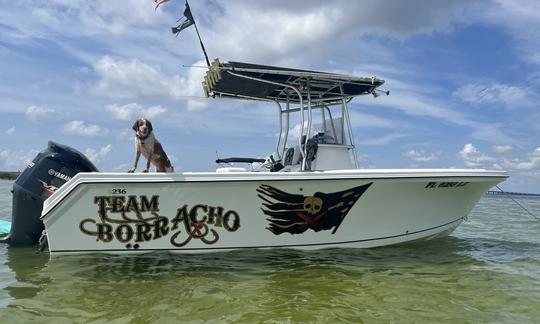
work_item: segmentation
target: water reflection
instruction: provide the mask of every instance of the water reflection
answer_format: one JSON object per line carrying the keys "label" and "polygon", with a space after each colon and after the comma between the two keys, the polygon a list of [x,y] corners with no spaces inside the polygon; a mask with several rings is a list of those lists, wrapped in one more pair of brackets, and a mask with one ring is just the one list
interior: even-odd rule
{"label": "water reflection", "polygon": [[245,276],[296,271],[310,271],[324,268],[334,270],[346,271],[352,269],[356,271],[381,271],[430,266],[482,265],[487,262],[508,262],[533,259],[539,259],[540,244],[529,242],[517,242],[486,238],[459,238],[452,236],[428,242],[421,242],[396,246],[365,249],[344,248],[309,251],[301,251],[288,249],[252,250],[241,250],[201,254],[150,253],[139,255],[118,255],[94,254],[50,256],[46,253],[39,255],[35,254],[36,247],[24,248],[5,248],[1,253],[5,255],[5,264],[15,276],[16,282],[26,284],[7,288],[15,299],[33,297],[38,289],[52,280],[61,280],[63,275],[73,276],[81,280],[97,282],[114,281],[127,283],[154,279],[163,275],[186,276],[204,275],[210,277],[221,277],[231,275]]}
{"label": "water reflection", "polygon": [[[357,320],[360,313],[365,321],[395,318],[397,313],[404,318],[433,320],[444,317],[445,311],[426,313],[415,306],[428,303],[436,310],[450,300],[456,311],[472,300],[483,307],[491,308],[487,300],[494,284],[498,290],[507,286],[494,264],[514,263],[523,258],[538,257],[538,244],[497,240],[448,237],[430,242],[372,249],[332,249],[313,251],[300,251],[283,249],[261,250],[246,250],[207,254],[188,254],[184,255],[163,253],[139,255],[80,255],[62,256],[34,255],[34,248],[4,249],[5,265],[15,277],[3,289],[11,298],[10,305],[1,317],[7,319],[29,319],[37,313],[59,319],[154,321],[215,319],[225,320],[258,321],[264,312],[268,318],[286,321],[302,321]],[[389,314],[383,305],[396,308]],[[469,315],[481,312],[472,308]],[[523,301],[519,296],[514,296],[516,301]],[[516,284],[516,277],[508,278]]]}
{"label": "water reflection", "polygon": [[475,247],[469,241],[452,237],[448,237],[437,241],[371,249],[330,249],[311,251],[302,251],[287,249],[258,250],[254,249],[200,254],[153,253],[138,255],[107,255],[103,254],[60,256],[51,258],[50,267],[56,267],[58,263],[64,266],[75,267],[79,270],[74,275],[101,281],[113,278],[126,278],[123,280],[140,280],[151,279],[157,275],[169,274],[182,275],[205,274],[211,276],[220,276],[232,272],[244,275],[253,275],[283,271],[292,271],[315,267],[351,267],[356,269],[414,267],[425,265],[465,263],[477,262],[469,252]]}
{"label": "water reflection", "polygon": [[[138,255],[116,255],[96,254],[55,256],[50,258],[48,254],[35,255],[35,248],[9,248],[4,250],[5,259],[4,263],[15,276],[15,283],[4,288],[15,299],[34,297],[44,287],[53,281],[59,282],[63,281],[70,282],[74,280],[82,284],[100,283],[125,284],[147,282],[167,277],[188,278],[203,277],[207,279],[236,280],[243,277],[258,276],[279,276],[293,273],[303,279],[321,275],[321,271],[336,274],[346,274],[350,272],[374,272],[389,271],[397,273],[400,268],[418,268],[423,266],[467,264],[481,264],[490,249],[510,248],[515,251],[532,251],[534,247],[523,250],[524,244],[520,243],[514,247],[508,242],[502,245],[494,240],[472,241],[452,237],[429,242],[371,249],[331,249],[312,251],[301,251],[286,249],[256,250],[243,250],[204,254],[181,254],[157,253]],[[478,249],[482,251],[481,258],[474,258]]]}
{"label": "water reflection", "polygon": [[35,297],[51,279],[43,274],[42,270],[49,261],[49,255],[47,254],[36,255],[35,252],[37,249],[36,247],[22,248],[11,248],[4,246],[2,251],[5,256],[4,263],[11,271],[9,272],[15,275],[15,282],[4,287],[4,288],[12,298],[19,299]]}

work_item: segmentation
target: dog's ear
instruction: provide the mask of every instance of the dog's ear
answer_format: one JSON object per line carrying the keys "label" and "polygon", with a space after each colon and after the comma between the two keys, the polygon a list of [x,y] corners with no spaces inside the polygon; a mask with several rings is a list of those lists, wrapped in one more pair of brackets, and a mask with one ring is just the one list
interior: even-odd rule
{"label": "dog's ear", "polygon": [[138,131],[139,119],[137,119],[133,125],[132,128],[134,131]]}
{"label": "dog's ear", "polygon": [[153,127],[151,122],[148,120],[146,120],[148,126],[149,132],[149,133],[153,131]]}

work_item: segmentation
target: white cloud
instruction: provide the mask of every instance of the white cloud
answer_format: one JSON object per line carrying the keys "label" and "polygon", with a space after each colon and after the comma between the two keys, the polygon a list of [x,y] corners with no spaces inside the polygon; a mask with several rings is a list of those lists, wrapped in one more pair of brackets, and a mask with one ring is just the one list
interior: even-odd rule
{"label": "white cloud", "polygon": [[521,159],[505,160],[503,165],[507,168],[514,170],[521,171],[540,171],[540,146],[533,151],[533,152],[529,153],[526,159]]}
{"label": "white cloud", "polygon": [[482,13],[481,17],[488,22],[495,25],[502,26],[509,31],[513,37],[517,46],[517,52],[524,61],[540,64],[540,2],[533,0],[524,0],[520,1],[506,0],[493,0],[491,6],[486,6]]}
{"label": "white cloud", "polygon": [[[473,167],[477,168],[479,167],[501,169],[505,169],[509,171],[514,172],[517,174],[525,174],[534,175],[540,171],[540,146],[533,151],[527,154],[525,158],[514,158],[510,159],[506,158],[496,158],[482,153],[472,144],[466,144],[458,155],[464,162],[467,167]],[[500,146],[499,148],[501,153],[507,153],[512,151],[510,146]]]}
{"label": "white cloud", "polygon": [[108,56],[104,56],[94,63],[94,70],[100,80],[90,86],[90,90],[96,94],[108,96],[116,98],[136,98],[159,97],[166,97],[177,99],[187,96],[203,96],[201,81],[205,70],[197,67],[193,67],[188,70],[187,77],[181,77],[178,75],[168,75],[161,71],[159,66],[144,63],[137,59],[125,60],[112,58]]}
{"label": "white cloud", "polygon": [[530,96],[526,88],[502,84],[497,82],[493,82],[488,84],[484,84],[478,83],[465,85],[461,87],[454,92],[454,96],[460,98],[463,102],[470,103],[474,105],[495,104],[503,104],[510,107],[519,106],[531,105]]}
{"label": "white cloud", "polygon": [[[302,0],[259,1],[245,0],[229,1],[219,0],[211,2],[197,1],[190,5],[211,53],[215,53],[219,56],[240,59],[250,58],[260,61],[287,59],[294,55],[307,59],[338,48],[331,46],[321,49],[320,44],[337,40],[347,43],[354,37],[363,34],[379,34],[402,38],[417,34],[450,31],[455,20],[463,20],[463,10],[471,6],[466,0],[442,1],[411,0],[406,2],[389,0],[361,1],[336,0],[331,2],[320,0],[310,1],[308,5]],[[15,27],[12,32],[19,38],[42,38],[55,40],[68,37],[92,37],[101,42],[107,42],[112,39],[125,45],[124,39],[151,40],[153,46],[159,47],[165,42],[177,42],[169,32],[169,39],[163,38],[164,32],[179,17],[184,4],[180,1],[171,2],[157,12],[153,10],[154,2],[147,0],[125,0],[121,1],[99,0],[88,1],[74,0],[36,1],[18,1],[2,8],[0,19],[5,25]],[[181,50],[190,54],[200,51],[195,45]],[[191,32],[180,36],[196,42],[196,36]],[[156,53],[155,48],[146,48],[147,52]],[[21,15],[27,18],[30,12],[32,19],[21,19]],[[313,55],[305,56],[307,50]]]}
{"label": "white cloud", "polygon": [[152,4],[147,1],[141,0],[125,0],[121,2],[114,2],[103,0],[95,0],[90,4],[86,4],[79,6],[80,10],[80,18],[87,30],[105,33],[112,33],[118,35],[123,35],[128,33],[135,28],[148,27],[158,22],[163,16],[159,13],[154,12]]}
{"label": "white cloud", "polygon": [[97,164],[103,161],[111,151],[113,146],[109,144],[97,150],[90,148],[85,149],[85,154],[88,159],[94,163]]}
{"label": "white cloud", "polygon": [[116,172],[125,172],[130,169],[130,168],[132,165],[128,163],[122,163],[113,168],[113,170]]}
{"label": "white cloud", "polygon": [[509,153],[513,151],[513,147],[509,145],[496,145],[492,146],[492,148],[495,153]]}
{"label": "white cloud", "polygon": [[201,111],[205,110],[208,106],[208,100],[204,99],[200,100],[190,99],[189,101],[188,99],[187,110],[188,111],[192,112],[197,111]]}
{"label": "white cloud", "polygon": [[356,143],[360,145],[375,146],[376,146],[386,145],[398,139],[407,136],[404,134],[399,133],[401,134],[390,134],[372,139],[367,139],[363,138],[359,140],[360,139],[356,139]]}
{"label": "white cloud", "polygon": [[539,170],[540,168],[540,158],[531,158],[531,159],[524,161],[512,161],[505,164],[515,170],[524,171],[528,171]]}
{"label": "white cloud", "polygon": [[105,109],[112,115],[114,119],[122,121],[133,121],[139,117],[143,117],[147,118],[151,120],[159,117],[164,115],[168,110],[160,105],[145,108],[137,103],[130,103],[122,106],[115,104],[106,106]]}
{"label": "white cloud", "polygon": [[131,103],[124,105],[120,106],[116,104],[109,105],[105,107],[106,111],[110,113],[114,119],[124,121],[131,121],[138,118],[134,116],[139,116],[143,110],[142,106],[141,106],[136,103]]}
{"label": "white cloud", "polygon": [[398,124],[396,121],[389,119],[370,114],[362,113],[355,111],[353,105],[350,105],[349,116],[350,114],[351,123],[354,127],[358,127],[363,129],[372,127],[373,128],[397,128]]}
{"label": "white cloud", "polygon": [[153,119],[159,117],[157,116],[161,116],[167,112],[167,109],[159,105],[157,106],[152,106],[145,110],[143,115],[150,119]]}
{"label": "white cloud", "polygon": [[139,98],[155,96],[168,96],[171,92],[175,80],[164,76],[158,67],[151,66],[134,59],[127,61],[117,60],[105,55],[94,64],[94,69],[100,79],[96,84],[92,86],[92,90],[99,94],[113,97],[124,98]]}
{"label": "white cloud", "polygon": [[13,171],[22,171],[26,166],[28,164],[32,161],[39,152],[40,151],[34,150],[24,151],[7,149],[5,150],[0,149],[0,170]]}
{"label": "white cloud", "polygon": [[326,56],[338,47],[331,46],[325,47],[320,44],[341,42],[350,45],[351,38],[364,34],[377,34],[401,39],[420,33],[446,32],[452,30],[452,21],[461,20],[464,9],[470,4],[466,1],[425,1],[421,0],[405,1],[350,1],[346,0],[326,1],[322,0],[310,1],[308,5],[303,1],[282,0],[278,1],[261,1],[243,0],[241,1],[219,1],[219,9],[207,12],[193,11],[213,22],[212,30],[209,34],[212,50],[222,57],[232,57],[242,60],[269,62],[297,60],[315,60]]}
{"label": "white cloud", "polygon": [[33,105],[31,106],[30,106],[26,109],[25,114],[28,119],[32,121],[40,121],[47,118],[53,113],[56,111],[53,109],[46,108]]}
{"label": "white cloud", "polygon": [[371,105],[377,106],[381,106],[400,110],[409,115],[414,116],[427,117],[440,119],[460,125],[469,125],[474,124],[467,116],[448,107],[446,102],[438,102],[429,97],[414,90],[418,85],[411,87],[406,85],[402,87],[400,86],[392,89],[392,95],[378,98],[370,102]]}
{"label": "white cloud", "polygon": [[78,120],[74,120],[65,125],[62,129],[62,132],[69,135],[77,135],[87,137],[96,137],[105,136],[109,133],[108,129],[102,127],[98,125],[92,124],[87,124],[83,121]]}
{"label": "white cloud", "polygon": [[126,128],[117,133],[117,139],[121,140],[122,141],[126,141],[133,140],[134,138],[134,131],[130,128]]}
{"label": "white cloud", "polygon": [[457,154],[464,162],[465,166],[470,167],[476,168],[483,167],[494,167],[494,163],[496,162],[496,159],[480,152],[473,144],[469,143],[464,145],[463,149]]}
{"label": "white cloud", "polygon": [[67,36],[105,34],[111,34],[119,35],[126,34],[135,28],[142,28],[158,24],[163,17],[162,12],[154,12],[153,3],[143,0],[125,0],[118,2],[103,0],[95,0],[91,2],[78,0],[53,0],[44,2],[20,1],[10,7],[4,7],[5,18],[10,18],[10,14],[19,10],[29,12],[32,18],[25,21],[17,21],[13,18],[5,20],[11,23],[18,22],[18,25],[24,27],[19,32],[24,35],[28,34],[43,37],[58,33]]}
{"label": "white cloud", "polygon": [[15,133],[16,129],[16,127],[14,126],[10,128],[5,131],[6,134],[9,135],[13,135]]}
{"label": "white cloud", "polygon": [[383,107],[391,109],[396,109],[406,114],[411,116],[433,118],[472,129],[472,136],[477,139],[495,142],[515,143],[517,141],[507,135],[499,124],[480,122],[475,121],[469,116],[459,111],[447,102],[435,99],[433,99],[438,97],[430,93],[426,94],[417,90],[420,88],[430,91],[436,91],[428,85],[416,83],[409,84],[393,80],[388,80],[393,84],[392,89],[392,94],[389,96],[383,96],[369,102],[371,106]]}
{"label": "white cloud", "polygon": [[507,143],[511,143],[516,145],[520,142],[515,138],[511,137],[504,132],[503,129],[507,129],[504,124],[494,124],[475,122],[471,122],[471,126],[473,130],[472,135],[473,138],[493,143],[493,142],[498,143],[503,142]]}
{"label": "white cloud", "polygon": [[437,161],[440,157],[441,153],[439,152],[426,152],[423,150],[413,150],[415,149],[405,152],[405,156],[417,162],[428,162]]}

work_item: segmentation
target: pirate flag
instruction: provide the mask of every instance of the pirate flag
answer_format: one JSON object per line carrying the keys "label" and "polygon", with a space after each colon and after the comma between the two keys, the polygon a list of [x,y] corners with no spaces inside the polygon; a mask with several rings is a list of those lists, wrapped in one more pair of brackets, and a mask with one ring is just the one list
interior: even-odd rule
{"label": "pirate flag", "polygon": [[185,19],[177,26],[176,27],[172,27],[172,33],[176,35],[177,36],[184,29],[192,25],[194,25],[194,19],[191,12],[188,2],[186,1],[185,7],[184,14]]}
{"label": "pirate flag", "polygon": [[372,183],[337,192],[331,193],[316,192],[313,196],[306,196],[295,194],[290,194],[268,185],[261,184],[257,190],[258,196],[264,201],[262,211],[268,216],[269,226],[266,228],[276,235],[286,232],[293,234],[299,234],[305,232],[308,228],[318,232],[322,230],[328,230],[333,229],[332,234],[334,234],[349,211],[364,192],[370,187]]}

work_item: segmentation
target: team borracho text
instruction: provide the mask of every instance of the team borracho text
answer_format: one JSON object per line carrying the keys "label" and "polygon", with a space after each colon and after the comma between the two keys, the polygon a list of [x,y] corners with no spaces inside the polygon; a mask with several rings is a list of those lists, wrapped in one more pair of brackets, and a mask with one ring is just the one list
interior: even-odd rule
{"label": "team borracho text", "polygon": [[240,218],[237,212],[233,210],[226,210],[220,206],[212,206],[205,204],[196,204],[192,206],[186,204],[176,209],[176,215],[172,218],[159,214],[160,210],[159,196],[155,195],[150,198],[144,195],[138,196],[132,195],[128,196],[95,196],[93,202],[97,207],[97,212],[99,219],[88,218],[81,221],[79,227],[82,232],[87,235],[95,236],[96,240],[107,243],[115,240],[126,244],[127,248],[141,248],[141,243],[166,237],[170,237],[170,244],[176,247],[183,247],[193,239],[198,239],[207,244],[215,244],[219,239],[218,229],[222,228],[230,233],[238,230],[240,226]]}

